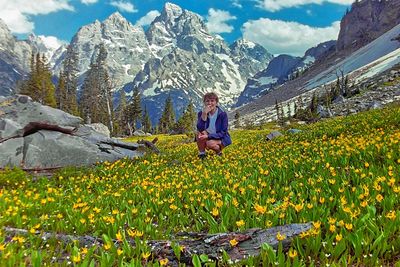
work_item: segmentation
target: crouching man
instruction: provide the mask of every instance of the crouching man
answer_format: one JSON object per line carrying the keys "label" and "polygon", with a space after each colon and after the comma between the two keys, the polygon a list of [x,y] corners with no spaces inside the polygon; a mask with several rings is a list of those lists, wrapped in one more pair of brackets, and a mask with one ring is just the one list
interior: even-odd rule
{"label": "crouching man", "polygon": [[214,92],[204,94],[203,101],[204,105],[203,110],[198,113],[197,126],[198,131],[196,139],[199,152],[199,158],[203,160],[206,156],[206,149],[213,150],[217,155],[221,156],[223,148],[231,144],[232,143],[231,138],[228,132],[228,118],[226,112],[221,109],[218,105],[218,97]]}

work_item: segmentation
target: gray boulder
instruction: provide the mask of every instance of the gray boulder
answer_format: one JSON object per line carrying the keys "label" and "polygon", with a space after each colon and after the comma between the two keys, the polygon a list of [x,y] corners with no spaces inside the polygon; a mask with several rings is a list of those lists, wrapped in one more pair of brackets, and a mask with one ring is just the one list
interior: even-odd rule
{"label": "gray boulder", "polygon": [[317,108],[317,114],[322,118],[329,118],[333,116],[333,115],[330,109],[322,105],[318,105]]}
{"label": "gray boulder", "polygon": [[59,110],[33,102],[31,98],[21,95],[18,95],[0,99],[0,168],[17,166],[26,169],[39,169],[56,168],[70,166],[88,166],[103,161],[114,161],[126,157],[132,158],[144,155],[143,144],[131,143],[126,143],[109,137],[109,132],[106,126],[100,124],[82,125],[82,119]]}
{"label": "gray boulder", "polygon": [[302,132],[300,129],[290,129],[289,128],[288,133],[294,134]]}
{"label": "gray boulder", "polygon": [[266,136],[266,140],[268,141],[276,138],[277,137],[284,135],[280,132],[278,131],[274,131],[270,133]]}
{"label": "gray boulder", "polygon": [[90,128],[96,132],[102,134],[107,137],[110,137],[110,131],[107,126],[101,123],[93,123],[84,125]]}
{"label": "gray boulder", "polygon": [[144,131],[140,130],[135,130],[137,131],[134,131],[133,135],[136,136],[140,136],[141,137],[146,136],[146,133]]}

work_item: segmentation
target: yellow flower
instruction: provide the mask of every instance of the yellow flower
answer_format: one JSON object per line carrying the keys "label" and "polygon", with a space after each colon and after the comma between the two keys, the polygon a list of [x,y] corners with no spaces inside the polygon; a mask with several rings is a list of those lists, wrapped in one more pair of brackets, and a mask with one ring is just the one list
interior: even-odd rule
{"label": "yellow flower", "polygon": [[332,224],[332,226],[331,224],[329,228],[330,232],[335,232],[336,228],[336,226]]}
{"label": "yellow flower", "polygon": [[118,256],[122,254],[123,252],[123,250],[121,249],[117,249],[117,254]]}
{"label": "yellow flower", "polygon": [[264,214],[266,212],[266,208],[260,205],[256,204],[254,207],[257,213],[260,214]]}
{"label": "yellow flower", "polygon": [[365,168],[368,168],[369,167],[369,163],[367,162],[364,163]]}
{"label": "yellow flower", "polygon": [[345,226],[346,229],[350,231],[354,228],[353,227],[352,223],[346,223]]}
{"label": "yellow flower", "polygon": [[382,201],[384,197],[380,194],[379,193],[376,197],[376,199],[379,203],[380,202]]}
{"label": "yellow flower", "polygon": [[83,249],[82,247],[81,253],[83,254],[87,254],[88,252],[88,250],[85,246]]}
{"label": "yellow flower", "polygon": [[288,252],[288,256],[291,258],[295,258],[298,254],[297,251],[291,248]]}
{"label": "yellow flower", "polygon": [[319,221],[315,222],[313,222],[313,224],[314,228],[319,229],[321,225],[321,222]]}
{"label": "yellow flower", "polygon": [[146,260],[148,257],[149,259],[149,257],[151,254],[151,252],[143,252],[142,254],[142,258]]}
{"label": "yellow flower", "polygon": [[299,212],[303,209],[304,205],[302,202],[301,204],[299,204],[295,205],[295,208],[296,212]]}
{"label": "yellow flower", "polygon": [[238,244],[238,241],[235,239],[233,239],[229,241],[231,246],[234,247]]}
{"label": "yellow flower", "polygon": [[342,240],[342,235],[341,234],[337,234],[335,238],[338,243],[340,240]]}
{"label": "yellow flower", "polygon": [[163,266],[167,265],[169,261],[168,258],[164,258],[166,259],[163,259],[159,261],[161,266]]}
{"label": "yellow flower", "polygon": [[277,240],[280,241],[287,239],[286,238],[286,236],[281,234],[279,231],[276,236]]}
{"label": "yellow flower", "polygon": [[80,254],[78,252],[78,254],[73,256],[72,259],[73,262],[76,263],[80,262],[81,260]]}
{"label": "yellow flower", "polygon": [[121,233],[120,232],[119,230],[116,234],[116,239],[121,242],[123,241],[123,237]]}
{"label": "yellow flower", "polygon": [[212,212],[211,212],[214,217],[217,217],[219,214],[219,212],[217,208],[213,208]]}
{"label": "yellow flower", "polygon": [[4,251],[6,247],[6,245],[4,244],[0,244],[0,251]]}
{"label": "yellow flower", "polygon": [[16,241],[21,244],[21,243],[25,242],[25,238],[21,236],[15,236],[11,239],[14,241]]}
{"label": "yellow flower", "polygon": [[396,212],[395,211],[391,211],[389,212],[384,216],[387,218],[391,220],[395,220],[396,218]]}
{"label": "yellow flower", "polygon": [[111,244],[107,243],[106,242],[103,246],[103,247],[105,250],[109,250],[111,248]]}
{"label": "yellow flower", "polygon": [[37,231],[33,228],[32,228],[28,231],[32,234],[35,234],[36,232]]}
{"label": "yellow flower", "polygon": [[240,227],[245,225],[245,224],[244,220],[238,220],[240,221],[236,221],[236,223],[237,227]]}

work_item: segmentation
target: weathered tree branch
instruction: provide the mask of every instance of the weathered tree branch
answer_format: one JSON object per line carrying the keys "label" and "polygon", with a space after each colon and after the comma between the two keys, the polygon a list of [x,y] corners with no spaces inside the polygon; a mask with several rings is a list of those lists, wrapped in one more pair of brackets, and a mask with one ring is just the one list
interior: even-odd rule
{"label": "weathered tree branch", "polygon": [[[229,255],[231,260],[241,260],[251,256],[256,256],[260,254],[262,245],[266,242],[276,250],[280,242],[282,243],[284,250],[288,249],[293,238],[311,229],[312,223],[306,223],[304,224],[292,224],[265,229],[255,228],[247,230],[243,232],[235,232],[212,234],[184,233],[179,234],[177,240],[154,240],[145,242],[151,249],[154,258],[168,258],[171,265],[178,266],[178,260],[171,245],[174,244],[183,247],[180,258],[180,262],[188,265],[192,265],[192,257],[196,254],[198,255],[203,254],[207,255],[210,259],[216,260],[220,260],[224,251]],[[86,235],[84,236],[76,236],[36,231],[36,235],[40,236],[44,240],[54,238],[66,244],[78,241],[80,246],[85,246],[89,247],[95,245],[101,246],[105,243],[102,239]],[[28,230],[5,227],[4,231],[8,236],[23,235],[29,234]],[[278,233],[286,239],[279,241],[277,238]],[[128,243],[135,247],[135,241],[131,238]],[[119,241],[113,240],[116,246],[122,245]],[[236,245],[231,244],[232,239],[236,241]]]}
{"label": "weathered tree branch", "polygon": [[22,130],[22,131],[15,135],[6,138],[0,139],[0,143],[4,142],[10,139],[13,139],[27,136],[35,133],[41,130],[48,130],[60,132],[65,134],[69,134],[72,135],[76,130],[76,128],[71,129],[69,128],[64,128],[57,125],[51,124],[44,122],[29,122]]}

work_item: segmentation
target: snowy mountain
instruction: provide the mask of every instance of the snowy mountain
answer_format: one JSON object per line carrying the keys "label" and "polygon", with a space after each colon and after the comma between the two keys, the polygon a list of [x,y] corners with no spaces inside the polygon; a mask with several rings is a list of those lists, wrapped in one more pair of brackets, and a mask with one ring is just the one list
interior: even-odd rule
{"label": "snowy mountain", "polygon": [[[106,62],[108,70],[116,89],[123,87],[127,83],[132,81],[138,71],[140,71],[151,55],[149,46],[142,28],[138,26],[134,26],[123,17],[120,13],[116,12],[102,22],[96,21],[91,24],[81,27],[77,33],[73,38],[71,42],[72,49],[77,52],[79,60],[79,68],[82,82],[85,73],[89,68],[90,64],[97,54],[99,46],[102,43],[106,46],[107,56]],[[62,67],[62,60],[55,63],[54,73],[58,73]]]}
{"label": "snowy mountain", "polygon": [[7,96],[13,94],[15,89],[16,83],[19,80],[28,72],[29,68],[29,61],[26,61],[26,59],[30,59],[31,53],[31,48],[27,43],[23,41],[19,41],[13,36],[5,23],[0,19],[0,95]]}
{"label": "snowy mountain", "polygon": [[[286,104],[295,100],[301,94],[304,100],[309,100],[313,92],[324,93],[324,85],[328,85],[336,81],[337,77],[343,75],[348,76],[350,83],[355,84],[360,83],[367,79],[379,74],[389,69],[400,62],[400,24],[399,24],[370,43],[349,55],[343,59],[331,56],[328,63],[322,60],[318,64],[313,66],[304,76],[284,84],[253,102],[238,109],[239,112],[246,118],[259,118],[267,116],[270,119],[274,118],[274,107],[275,99]],[[328,65],[329,61],[332,64]]]}
{"label": "snowy mountain", "polygon": [[278,86],[289,80],[297,77],[309,67],[322,55],[334,48],[335,41],[330,41],[319,44],[315,47],[308,49],[305,53],[303,57],[296,57],[288,55],[280,55],[272,59],[269,63],[267,68],[257,73],[252,77],[248,79],[246,86],[240,95],[236,104],[235,103],[235,108],[250,102],[264,95]]}
{"label": "snowy mountain", "polygon": [[210,34],[200,16],[192,12],[185,10],[174,4],[167,3],[159,16],[153,22],[146,33],[153,57],[146,63],[143,69],[136,76],[131,86],[124,88],[129,96],[132,90],[138,89],[141,93],[143,101],[153,116],[153,122],[157,121],[162,111],[164,102],[167,96],[171,95],[174,100],[175,111],[179,114],[191,99],[196,106],[200,106],[202,96],[205,92],[214,91],[219,94],[222,106],[229,107],[234,103],[245,86],[245,82],[252,74],[257,72],[266,66],[272,57],[267,51],[259,45],[243,40],[239,40],[230,47],[219,37]]}

